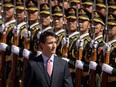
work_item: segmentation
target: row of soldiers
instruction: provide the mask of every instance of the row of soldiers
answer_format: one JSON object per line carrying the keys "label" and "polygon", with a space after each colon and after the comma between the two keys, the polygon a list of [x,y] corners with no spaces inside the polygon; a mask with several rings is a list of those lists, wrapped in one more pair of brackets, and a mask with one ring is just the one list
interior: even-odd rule
{"label": "row of soldiers", "polygon": [[[0,4],[1,11],[0,28],[0,83],[0,87],[17,87],[21,86],[22,87],[24,74],[26,70],[24,67],[27,63],[28,59],[32,59],[37,56],[41,54],[41,47],[39,44],[39,40],[40,34],[46,31],[53,32],[58,36],[57,41],[57,48],[56,55],[60,56],[69,63],[70,73],[71,73],[74,86],[79,87],[83,86],[84,87],[99,87],[103,86],[108,87],[116,87],[116,58],[116,2],[113,0],[76,0],[2,0]],[[106,72],[108,76],[108,81],[106,76],[107,83],[102,83],[104,79],[103,75],[101,75],[102,72]],[[95,75],[91,74],[92,69]],[[95,76],[95,79],[91,78]],[[92,84],[92,80],[95,82]],[[23,60],[27,59],[26,62]],[[80,70],[81,74],[79,75]],[[109,55],[105,55],[109,53]]]}

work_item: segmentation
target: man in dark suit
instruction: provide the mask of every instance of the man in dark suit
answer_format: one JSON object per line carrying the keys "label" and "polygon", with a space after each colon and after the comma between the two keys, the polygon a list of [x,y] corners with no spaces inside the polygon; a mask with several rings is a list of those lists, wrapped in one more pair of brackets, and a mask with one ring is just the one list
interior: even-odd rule
{"label": "man in dark suit", "polygon": [[[40,37],[39,42],[42,49],[42,54],[37,57],[32,59],[32,60],[29,61],[27,71],[25,75],[24,82],[24,87],[73,87],[72,81],[68,66],[68,63],[64,60],[56,55],[55,56],[57,46],[56,41],[56,36],[51,32],[45,32],[40,35]],[[51,67],[49,67],[50,69],[48,70],[48,66],[49,66],[47,62],[49,59],[50,61],[50,63]],[[52,71],[51,72],[51,74],[47,74],[49,73],[48,71]]]}

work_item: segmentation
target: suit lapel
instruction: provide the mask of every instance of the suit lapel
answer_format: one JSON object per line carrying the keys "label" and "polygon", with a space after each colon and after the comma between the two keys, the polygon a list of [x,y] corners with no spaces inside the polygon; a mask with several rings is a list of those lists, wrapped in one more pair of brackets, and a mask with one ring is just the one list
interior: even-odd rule
{"label": "suit lapel", "polygon": [[49,86],[50,84],[50,80],[47,74],[47,72],[44,66],[44,63],[42,55],[40,55],[40,56],[36,58],[36,60],[41,70],[41,71],[45,78],[48,84]]}

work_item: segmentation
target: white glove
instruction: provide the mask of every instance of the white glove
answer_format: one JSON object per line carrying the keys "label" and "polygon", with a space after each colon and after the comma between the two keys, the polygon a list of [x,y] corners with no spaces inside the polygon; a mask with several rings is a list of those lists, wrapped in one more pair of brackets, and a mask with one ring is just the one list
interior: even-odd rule
{"label": "white glove", "polygon": [[95,70],[96,70],[96,68],[98,64],[96,62],[92,61],[90,61],[89,66],[90,69]]}
{"label": "white glove", "polygon": [[39,39],[42,32],[40,30],[37,34],[37,38]]}
{"label": "white glove", "polygon": [[29,58],[29,56],[31,52],[29,50],[25,49],[23,49],[23,57],[27,58],[28,60]]}
{"label": "white glove", "polygon": [[4,43],[0,43],[0,50],[2,51],[6,51],[6,48],[8,45]]}
{"label": "white glove", "polygon": [[96,40],[93,45],[93,46],[95,50],[98,46],[98,42]]}
{"label": "white glove", "polygon": [[69,62],[69,59],[67,58],[62,57],[62,59],[68,62]]}
{"label": "white glove", "polygon": [[12,45],[11,50],[11,52],[17,55],[19,55],[20,48],[14,45]]}
{"label": "white glove", "polygon": [[113,67],[112,67],[109,65],[104,63],[102,66],[102,71],[106,72],[107,73],[112,74]]}
{"label": "white glove", "polygon": [[37,53],[36,57],[40,55],[41,54],[43,53],[41,51],[37,51]]}
{"label": "white glove", "polygon": [[69,38],[63,38],[61,42],[62,46],[66,44],[66,41],[69,45]]}
{"label": "white glove", "polygon": [[91,40],[90,45],[91,49],[93,47],[94,41],[95,40]]}
{"label": "white glove", "polygon": [[110,51],[110,45],[106,43],[103,47],[103,51],[105,54],[106,51]]}
{"label": "white glove", "polygon": [[5,27],[3,23],[0,27],[0,32],[3,32]]}
{"label": "white glove", "polygon": [[20,35],[20,29],[18,29],[15,25],[12,31],[13,34],[17,33],[15,34]]}
{"label": "white glove", "polygon": [[24,35],[25,39],[26,38],[31,36],[31,32],[27,30],[25,30]]}
{"label": "white glove", "polygon": [[82,61],[78,60],[76,60],[75,67],[78,68],[82,69],[83,71],[83,65],[84,65]]}
{"label": "white glove", "polygon": [[78,47],[80,42],[80,40],[79,38],[76,42],[76,46]]}

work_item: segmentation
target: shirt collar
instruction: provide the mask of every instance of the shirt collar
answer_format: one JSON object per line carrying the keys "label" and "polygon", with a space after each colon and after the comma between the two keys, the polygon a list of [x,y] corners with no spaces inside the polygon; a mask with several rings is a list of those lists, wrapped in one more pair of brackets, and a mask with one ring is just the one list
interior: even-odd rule
{"label": "shirt collar", "polygon": [[[42,53],[42,56],[43,58],[45,64],[49,58]],[[54,62],[54,55],[56,54],[54,54],[50,57],[50,61],[53,62]]]}

